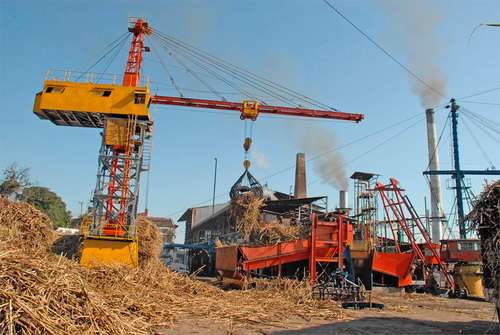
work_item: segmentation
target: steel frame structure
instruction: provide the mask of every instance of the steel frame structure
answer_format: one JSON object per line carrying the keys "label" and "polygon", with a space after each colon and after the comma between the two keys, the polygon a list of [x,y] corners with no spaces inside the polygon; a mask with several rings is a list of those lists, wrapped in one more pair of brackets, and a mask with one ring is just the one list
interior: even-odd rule
{"label": "steel frame structure", "polygon": [[181,97],[161,96],[156,95],[151,97],[151,103],[154,104],[173,105],[187,107],[201,108],[223,110],[227,110],[240,111],[242,120],[248,118],[255,120],[258,113],[285,115],[289,116],[334,119],[348,121],[353,121],[357,123],[364,119],[364,114],[349,113],[334,111],[289,107],[265,105],[258,105],[253,114],[245,113],[245,102],[233,102],[201,99],[185,98]]}
{"label": "steel frame structure", "polygon": [[150,123],[143,121],[128,121],[133,124],[133,130],[127,148],[107,145],[105,141],[105,134],[103,134],[98,163],[97,182],[93,197],[93,223],[89,229],[89,237],[107,236],[118,238],[131,239],[135,238],[135,227],[134,222],[137,212],[140,184],[140,173],[149,169],[149,161],[144,159],[144,149],[150,145],[152,136]]}
{"label": "steel frame structure", "polygon": [[373,186],[373,182],[378,176],[374,174],[365,174],[364,178],[352,176],[351,177],[354,181],[354,194],[355,202],[354,215],[356,224],[355,237],[360,240],[370,240],[374,243],[377,235],[376,227],[377,217],[377,198]]}
{"label": "steel frame structure", "polygon": [[[98,163],[97,181],[93,197],[93,222],[89,229],[89,236],[131,240],[136,238],[135,220],[137,213],[140,185],[140,176],[142,171],[149,170],[150,152],[152,132],[152,122],[148,121],[137,120],[137,116],[129,115],[127,125],[125,142],[121,145],[107,145],[106,140],[107,125],[111,118],[105,118],[103,128],[102,140]],[[147,23],[141,18],[129,20],[129,30],[133,35],[122,83],[123,86],[137,86],[140,82],[140,70],[142,59],[142,53],[144,49],[144,35],[149,34],[150,29]],[[146,145],[146,159],[142,156]]]}
{"label": "steel frame structure", "polygon": [[[399,186],[399,182],[395,178],[390,178],[390,184],[386,185],[380,182],[376,182],[376,189],[379,191],[384,209],[396,243],[396,251],[400,252],[399,240],[397,241],[394,229],[395,224],[404,232],[413,251],[422,264],[429,265],[423,252],[420,248],[410,227],[409,220],[416,226],[424,241],[425,246],[429,249],[441,272],[450,286],[451,290],[455,291],[455,283],[453,277],[449,274],[447,266],[442,260],[434,247],[431,239],[425,227],[415,209],[407,196],[402,194],[402,190]],[[388,196],[387,192],[394,192],[394,199]],[[430,273],[426,270],[426,278],[429,278]],[[392,220],[390,213],[392,213]]]}
{"label": "steel frame structure", "polygon": [[458,127],[458,111],[460,107],[456,103],[455,99],[451,99],[448,107],[451,109],[452,131],[453,160],[454,168],[453,170],[424,171],[423,175],[451,175],[455,182],[455,188],[458,219],[459,233],[461,239],[467,239],[467,228],[465,223],[466,219],[464,208],[464,198],[463,194],[467,187],[464,184],[464,176],[469,175],[500,175],[500,170],[462,170],[461,168],[460,161]]}
{"label": "steel frame structure", "polygon": [[135,18],[129,18],[129,26],[128,30],[133,33],[133,38],[131,43],[131,47],[129,51],[128,59],[123,78],[123,86],[138,86],[140,82],[140,69],[142,61],[142,53],[144,49],[144,35],[151,33],[147,22],[145,22],[143,18],[133,19]]}

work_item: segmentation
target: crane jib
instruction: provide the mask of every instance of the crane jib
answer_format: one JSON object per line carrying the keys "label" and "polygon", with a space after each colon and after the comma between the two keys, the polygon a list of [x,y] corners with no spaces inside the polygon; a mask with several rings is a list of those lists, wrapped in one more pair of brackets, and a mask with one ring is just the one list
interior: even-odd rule
{"label": "crane jib", "polygon": [[[257,113],[263,113],[272,114],[293,116],[332,119],[359,122],[364,119],[364,115],[362,114],[340,112],[338,111],[323,110],[311,109],[299,107],[289,107],[265,105],[259,104]],[[151,97],[151,104],[174,105],[188,107],[226,110],[243,111],[245,103],[202,99],[184,98],[180,97],[162,96],[155,95]]]}

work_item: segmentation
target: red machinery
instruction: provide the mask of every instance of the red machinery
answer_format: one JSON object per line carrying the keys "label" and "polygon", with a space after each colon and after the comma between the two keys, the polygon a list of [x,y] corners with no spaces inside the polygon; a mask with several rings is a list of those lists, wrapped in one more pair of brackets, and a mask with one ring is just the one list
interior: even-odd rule
{"label": "red machinery", "polygon": [[[372,265],[372,271],[378,272],[395,278],[397,279],[397,287],[405,287],[413,284],[412,273],[412,265],[414,261],[414,257],[413,253],[396,253],[380,252],[376,251],[374,253]],[[381,284],[385,284],[385,282],[381,282]]]}
{"label": "red machinery", "polygon": [[345,246],[351,245],[353,238],[353,229],[347,218],[340,214],[330,221],[320,221],[317,215],[313,213],[312,220],[312,230],[309,238],[284,242],[273,245],[260,246],[234,245],[216,248],[216,269],[221,277],[239,280],[250,277],[256,270],[277,267],[277,275],[280,276],[283,265],[295,262],[309,260],[310,281],[316,282],[323,272],[317,273],[317,268],[324,268],[327,264],[334,263],[339,268],[343,268]]}
{"label": "red machinery", "polygon": [[[396,253],[384,255],[380,254],[375,256],[374,265],[374,270],[387,273],[389,268],[395,268],[393,262],[394,255],[402,255],[400,241],[398,232],[402,231],[405,235],[411,248],[412,254],[411,258],[416,256],[419,261],[424,267],[424,278],[428,284],[432,275],[432,271],[431,267],[434,263],[439,269],[452,291],[455,291],[455,282],[448,270],[447,265],[441,258],[435,245],[432,241],[408,197],[403,194],[398,182],[395,178],[390,178],[390,184],[385,185],[377,181],[376,188],[380,194],[390,229],[394,240]],[[426,256],[417,242],[410,226],[410,221],[418,230],[424,240],[425,250],[431,254]],[[393,197],[388,196],[388,192],[392,192]],[[404,265],[400,270],[407,267]],[[399,275],[403,274],[400,271]]]}

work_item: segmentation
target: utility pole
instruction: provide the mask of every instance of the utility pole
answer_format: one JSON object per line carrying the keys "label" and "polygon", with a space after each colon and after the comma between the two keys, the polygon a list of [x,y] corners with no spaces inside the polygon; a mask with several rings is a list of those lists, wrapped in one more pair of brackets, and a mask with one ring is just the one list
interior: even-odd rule
{"label": "utility pole", "polygon": [[451,105],[446,107],[451,107],[452,130],[453,148],[454,171],[456,173],[451,177],[455,179],[456,200],[457,206],[457,211],[459,222],[459,230],[460,238],[466,238],[466,231],[464,222],[465,216],[464,214],[463,199],[462,180],[464,176],[461,172],[460,163],[459,151],[458,134],[458,113],[459,106],[456,104],[455,99],[450,99]]}
{"label": "utility pole", "polygon": [[78,202],[80,205],[80,217],[84,216],[83,215],[83,201],[78,201]]}
{"label": "utility pole", "polygon": [[214,214],[215,208],[215,199],[216,189],[217,171],[218,160],[215,156],[214,160],[215,160],[214,178],[213,189],[213,193],[212,210],[212,215]]}
{"label": "utility pole", "polygon": [[432,176],[435,175],[451,175],[455,180],[455,185],[457,209],[460,239],[466,239],[467,237],[465,223],[465,216],[463,202],[463,187],[462,180],[465,175],[500,175],[500,170],[462,170],[460,166],[459,144],[458,139],[458,111],[460,107],[456,104],[455,99],[452,98],[449,105],[445,107],[452,109],[450,114],[452,121],[452,136],[453,150],[454,170],[434,170],[424,171],[423,174]]}

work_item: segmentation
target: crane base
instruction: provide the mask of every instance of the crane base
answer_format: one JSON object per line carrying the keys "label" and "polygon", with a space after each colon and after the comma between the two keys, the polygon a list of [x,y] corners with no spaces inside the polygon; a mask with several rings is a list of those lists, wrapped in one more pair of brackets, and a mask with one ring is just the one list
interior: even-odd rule
{"label": "crane base", "polygon": [[130,240],[101,237],[86,237],[84,240],[80,260],[80,264],[87,267],[93,267],[103,265],[123,265],[133,267],[138,267],[138,244],[136,240]]}

